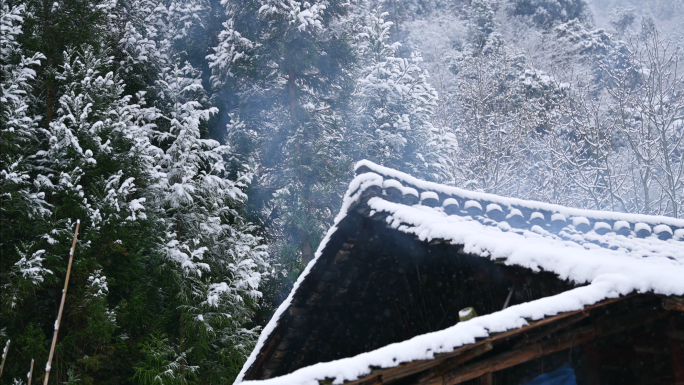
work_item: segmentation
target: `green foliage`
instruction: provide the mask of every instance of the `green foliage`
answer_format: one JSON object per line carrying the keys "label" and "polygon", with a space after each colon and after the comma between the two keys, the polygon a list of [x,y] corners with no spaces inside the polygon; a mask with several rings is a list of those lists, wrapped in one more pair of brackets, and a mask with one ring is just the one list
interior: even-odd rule
{"label": "green foliage", "polygon": [[[58,2],[23,1],[2,6],[2,155],[0,159],[1,266],[0,323],[13,342],[3,378],[24,378],[31,358],[36,359],[34,382],[42,381],[68,259],[76,219],[82,223],[49,381],[68,384],[173,383],[225,383],[237,374],[259,331],[251,321],[265,265],[266,250],[253,225],[244,219],[245,191],[251,178],[248,166],[232,173],[226,166],[232,150],[208,138],[208,118],[217,110],[210,106],[198,71],[182,61],[189,56],[198,57],[194,35],[204,28],[197,15],[208,15],[205,2],[128,2],[66,0]],[[173,203],[172,199],[179,186],[189,193]],[[189,269],[190,260],[198,269]]]}

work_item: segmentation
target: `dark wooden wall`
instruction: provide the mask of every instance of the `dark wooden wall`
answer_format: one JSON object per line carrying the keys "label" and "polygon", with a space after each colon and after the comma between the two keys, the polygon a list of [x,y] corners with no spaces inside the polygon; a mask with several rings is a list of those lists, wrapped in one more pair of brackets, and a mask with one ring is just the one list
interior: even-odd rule
{"label": "dark wooden wall", "polygon": [[553,274],[543,272],[535,273],[519,267],[509,267],[482,257],[463,254],[461,246],[435,241],[428,243],[388,227],[384,220],[375,220],[354,212],[341,222],[321,257],[296,294],[290,307],[247,375],[245,379],[263,379],[279,376],[313,364],[352,356],[430,332],[446,328],[458,322],[458,311],[472,305],[480,316],[501,310],[512,286],[516,286],[510,305],[556,294],[574,287],[572,283],[560,280]]}

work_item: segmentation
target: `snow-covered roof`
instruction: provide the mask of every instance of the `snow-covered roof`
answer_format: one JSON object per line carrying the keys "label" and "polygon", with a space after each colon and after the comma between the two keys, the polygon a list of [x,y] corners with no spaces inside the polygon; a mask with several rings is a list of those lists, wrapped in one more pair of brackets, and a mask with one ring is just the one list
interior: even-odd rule
{"label": "snow-covered roof", "polygon": [[236,381],[241,382],[246,371],[251,366],[291,302],[294,295],[321,255],[347,213],[360,204],[366,204],[370,217],[382,214],[390,227],[424,241],[441,240],[463,247],[463,252],[534,270],[556,273],[561,279],[573,281],[580,286],[556,295],[521,304],[468,320],[442,330],[422,335],[349,358],[312,365],[283,376],[261,381],[245,381],[263,384],[318,384],[318,380],[333,379],[335,384],[357,379],[371,373],[371,367],[390,368],[406,362],[431,359],[438,353],[446,353],[492,334],[522,327],[530,320],[536,320],[566,312],[575,311],[603,300],[635,292],[683,296],[684,292],[684,220],[674,218],[578,209],[469,191],[420,180],[406,174],[362,160],[356,166],[357,174],[346,193],[342,209],[312,260],[296,282],[290,295],[278,309],[262,333],[254,350]]}

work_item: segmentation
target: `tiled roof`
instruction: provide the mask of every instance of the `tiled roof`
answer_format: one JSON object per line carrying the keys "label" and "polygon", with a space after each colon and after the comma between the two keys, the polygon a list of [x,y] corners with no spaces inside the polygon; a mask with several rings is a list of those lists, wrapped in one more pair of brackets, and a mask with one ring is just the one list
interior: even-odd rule
{"label": "tiled roof", "polygon": [[442,330],[422,335],[348,358],[307,366],[289,374],[258,382],[266,384],[315,384],[324,379],[334,379],[334,383],[357,380],[369,374],[375,368],[392,368],[408,362],[434,359],[435,354],[452,352],[457,348],[496,334],[520,328],[532,320],[539,320],[562,313],[577,311],[604,300],[634,293],[652,293],[664,296],[684,296],[684,220],[666,217],[579,209],[470,191],[420,180],[409,175],[365,161],[357,163],[356,174],[345,196],[342,209],[312,260],[298,279],[289,296],[279,307],[271,320],[264,329],[254,350],[236,381],[240,384],[246,371],[252,366],[279,323],[289,312],[294,297],[323,254],[327,253],[328,243],[351,212],[386,222],[387,226],[425,242],[457,245],[459,252],[501,261],[505,264],[554,273],[561,279],[573,282],[578,286],[559,294],[523,303],[461,322]]}
{"label": "tiled roof", "polygon": [[470,191],[423,181],[402,173],[363,160],[357,166],[357,174],[371,173],[380,177],[373,185],[364,188],[375,189],[378,198],[390,202],[422,209],[437,217],[441,215],[456,216],[466,221],[475,221],[487,226],[496,227],[502,231],[523,235],[532,232],[551,240],[573,242],[588,249],[597,247],[613,250],[640,257],[662,257],[684,264],[684,220],[675,218],[592,210],[585,210]]}

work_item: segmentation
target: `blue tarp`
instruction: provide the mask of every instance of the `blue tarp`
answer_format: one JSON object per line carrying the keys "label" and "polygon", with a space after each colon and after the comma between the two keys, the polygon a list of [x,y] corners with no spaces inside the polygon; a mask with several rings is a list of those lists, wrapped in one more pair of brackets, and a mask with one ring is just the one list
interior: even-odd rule
{"label": "blue tarp", "polygon": [[528,382],[522,385],[577,385],[574,371],[570,365],[566,363],[562,366],[556,370],[552,372],[543,374]]}

